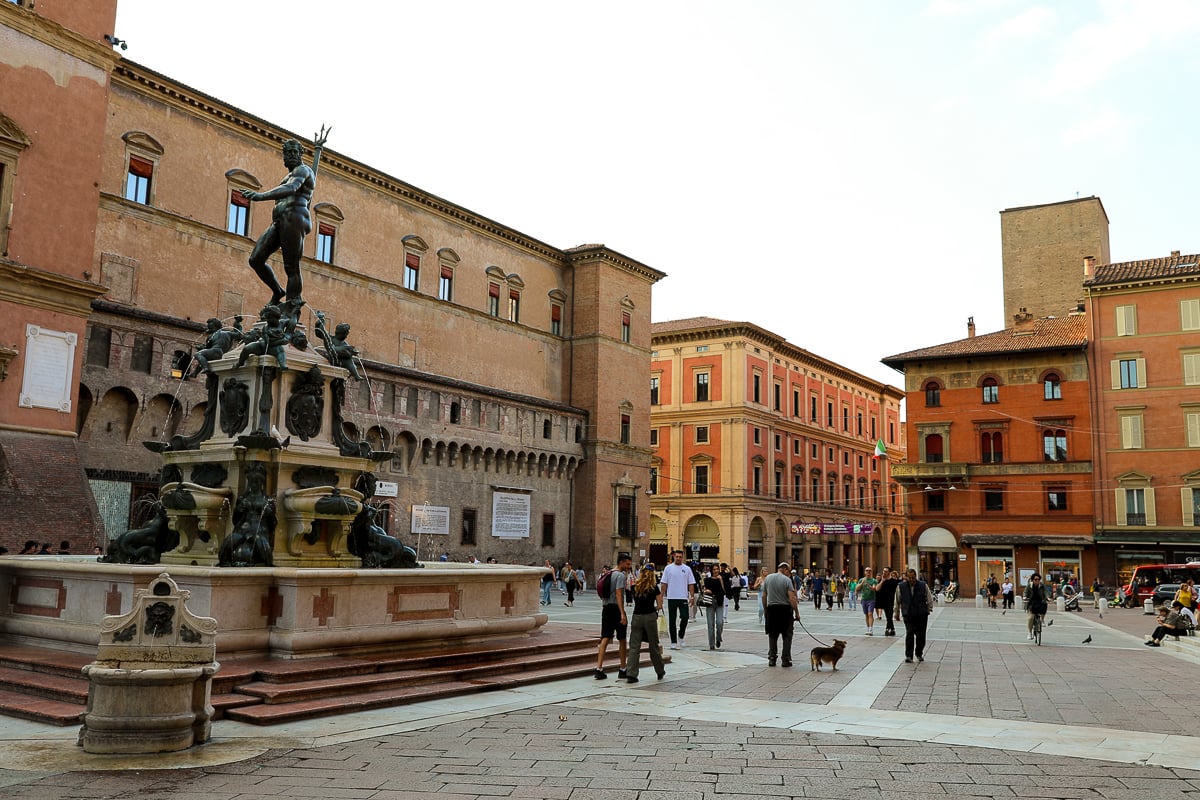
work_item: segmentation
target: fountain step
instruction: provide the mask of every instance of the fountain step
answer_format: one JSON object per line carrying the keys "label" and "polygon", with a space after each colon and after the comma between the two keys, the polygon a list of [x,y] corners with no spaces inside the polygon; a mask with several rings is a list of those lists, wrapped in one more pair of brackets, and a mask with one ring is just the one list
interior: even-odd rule
{"label": "fountain step", "polygon": [[0,688],[0,715],[25,719],[45,724],[67,726],[79,724],[85,708],[83,704],[69,703],[31,695]]}
{"label": "fountain step", "polygon": [[[360,694],[332,696],[277,704],[266,703],[229,710],[224,717],[228,719],[258,725],[270,725],[409,704],[425,701],[568,678],[591,678],[594,670],[595,648],[586,657],[570,665],[564,664],[542,668],[498,673],[494,671],[466,680],[456,680],[405,686]],[[644,666],[651,667],[647,656],[643,661]]]}
{"label": "fountain step", "polygon": [[16,692],[29,696],[82,705],[86,703],[89,683],[81,674],[74,677],[66,677],[61,675],[30,670],[0,667],[0,686],[11,692]]}
{"label": "fountain step", "polygon": [[504,674],[530,672],[561,667],[572,669],[578,667],[582,661],[586,667],[595,661],[595,649],[589,641],[586,648],[557,653],[521,655],[517,658],[500,659],[488,658],[484,663],[470,663],[451,666],[441,665],[434,668],[385,670],[377,673],[290,681],[285,683],[261,681],[238,686],[237,692],[260,698],[267,704],[278,704],[349,695],[354,695],[438,683],[468,682]]}
{"label": "fountain step", "polygon": [[83,654],[60,650],[20,645],[7,645],[0,650],[0,667],[46,674],[58,675],[70,678],[82,678],[82,668],[94,660],[94,654]]}

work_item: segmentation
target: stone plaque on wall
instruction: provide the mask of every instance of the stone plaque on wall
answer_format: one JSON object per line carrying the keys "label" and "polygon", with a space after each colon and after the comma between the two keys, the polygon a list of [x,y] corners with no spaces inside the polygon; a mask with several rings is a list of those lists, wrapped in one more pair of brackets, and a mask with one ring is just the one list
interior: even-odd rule
{"label": "stone plaque on wall", "polygon": [[108,288],[106,298],[112,301],[127,304],[132,304],[135,297],[138,261],[111,253],[101,253],[101,280]]}
{"label": "stone plaque on wall", "polygon": [[77,334],[46,329],[27,323],[26,330],[26,345],[24,355],[24,375],[19,401],[21,407],[51,408],[64,413],[70,413],[73,378],[74,355],[77,344]]}
{"label": "stone plaque on wall", "polygon": [[528,538],[530,534],[530,494],[496,491],[493,494],[492,519],[492,536],[499,538]]}

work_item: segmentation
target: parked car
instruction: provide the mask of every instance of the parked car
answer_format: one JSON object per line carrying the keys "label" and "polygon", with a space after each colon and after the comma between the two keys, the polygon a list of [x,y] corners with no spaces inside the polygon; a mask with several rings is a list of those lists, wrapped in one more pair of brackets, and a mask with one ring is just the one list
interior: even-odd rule
{"label": "parked car", "polygon": [[1157,607],[1164,604],[1170,604],[1173,600],[1180,587],[1180,584],[1161,584],[1156,587],[1152,596],[1153,605]]}

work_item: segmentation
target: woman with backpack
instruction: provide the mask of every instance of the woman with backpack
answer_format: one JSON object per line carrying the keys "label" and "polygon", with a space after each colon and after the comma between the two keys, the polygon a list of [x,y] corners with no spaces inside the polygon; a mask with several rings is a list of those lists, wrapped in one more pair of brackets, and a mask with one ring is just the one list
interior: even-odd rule
{"label": "woman with backpack", "polygon": [[665,670],[658,633],[657,620],[663,610],[663,601],[654,564],[649,562],[642,567],[630,591],[634,606],[628,629],[629,641],[624,672],[628,683],[638,683],[641,645],[647,643],[650,658],[659,681],[665,677]]}

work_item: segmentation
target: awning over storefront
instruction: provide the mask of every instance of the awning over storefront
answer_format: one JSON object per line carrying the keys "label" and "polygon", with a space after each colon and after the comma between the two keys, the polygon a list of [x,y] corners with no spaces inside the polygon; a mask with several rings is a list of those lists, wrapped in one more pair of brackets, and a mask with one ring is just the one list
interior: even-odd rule
{"label": "awning over storefront", "polygon": [[1095,543],[1100,544],[1166,545],[1183,544],[1200,544],[1200,529],[1190,530],[1132,531],[1100,531],[1095,534]]}
{"label": "awning over storefront", "polygon": [[917,549],[923,551],[944,551],[955,552],[959,549],[957,542],[952,532],[942,527],[931,527],[921,532],[917,544]]}
{"label": "awning over storefront", "polygon": [[961,540],[963,545],[974,547],[994,545],[1020,545],[1082,547],[1090,546],[1094,544],[1092,537],[1084,536],[1068,536],[1005,534],[964,534]]}

